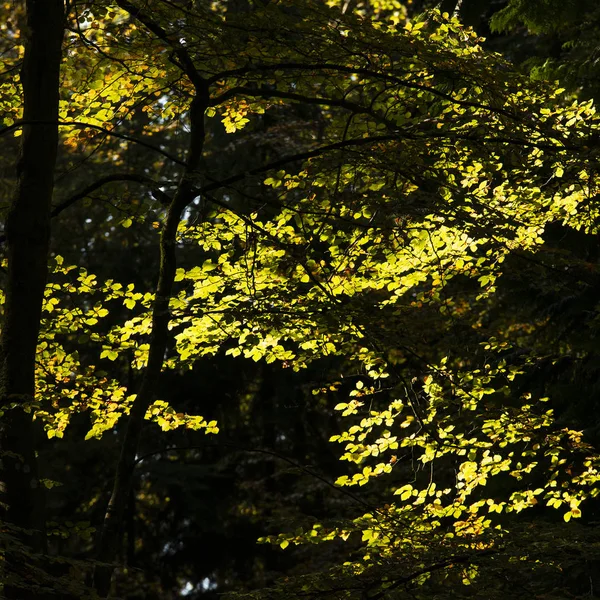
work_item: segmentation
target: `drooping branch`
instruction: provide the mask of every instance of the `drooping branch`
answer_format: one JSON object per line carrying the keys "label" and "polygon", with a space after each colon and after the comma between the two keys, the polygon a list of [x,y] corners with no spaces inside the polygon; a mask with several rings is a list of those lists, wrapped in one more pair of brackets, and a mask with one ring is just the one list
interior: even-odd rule
{"label": "drooping branch", "polygon": [[[214,85],[230,78],[236,78],[255,73],[274,72],[288,70],[294,72],[319,72],[323,73],[331,72],[352,75],[362,75],[376,81],[391,83],[401,89],[406,89],[432,95],[458,107],[479,110],[504,117],[515,123],[521,123],[525,120],[528,127],[539,130],[539,123],[533,115],[514,111],[492,104],[457,98],[453,94],[441,90],[433,86],[429,86],[406,80],[390,72],[373,70],[369,68],[332,63],[307,63],[283,62],[270,64],[258,63],[251,63],[244,67],[221,72],[207,80],[210,85]],[[563,138],[546,132],[549,135],[569,149]],[[586,140],[585,144],[590,145],[590,141]]]}
{"label": "drooping branch", "polygon": [[211,85],[229,78],[236,78],[253,73],[271,72],[288,70],[312,72],[316,71],[325,72],[329,71],[351,75],[363,75],[372,79],[392,83],[398,87],[431,94],[458,106],[485,110],[493,113],[502,115],[513,120],[521,120],[520,115],[504,108],[457,98],[436,88],[405,80],[391,73],[362,67],[331,63],[307,63],[284,62],[271,64],[255,63],[236,69],[220,72],[207,80]]}
{"label": "drooping branch", "polygon": [[563,146],[559,147],[548,144],[540,144],[530,141],[510,138],[476,137],[465,134],[451,134],[440,132],[431,132],[431,134],[423,135],[412,135],[399,133],[392,135],[372,136],[361,138],[353,138],[318,147],[304,152],[286,156],[261,166],[241,172],[224,179],[212,181],[195,190],[198,195],[213,192],[240,182],[251,176],[261,175],[291,164],[322,156],[334,151],[346,148],[359,147],[382,142],[386,142],[405,138],[411,140],[428,138],[435,139],[446,138],[480,142],[506,144],[557,151],[564,150],[583,151],[579,146]]}
{"label": "drooping branch", "polygon": [[[479,143],[490,144],[498,143],[554,151],[567,150],[577,152],[583,151],[586,147],[583,142],[579,145],[567,144],[561,139],[552,135],[552,139],[558,140],[559,145],[533,141],[527,138],[483,136],[478,133],[462,133],[432,130],[425,133],[421,133],[413,127],[400,127],[393,121],[380,114],[370,106],[365,106],[343,99],[314,97],[292,92],[276,90],[258,90],[245,86],[238,86],[212,99],[211,106],[216,106],[223,102],[236,96],[252,97],[265,99],[274,98],[289,99],[300,103],[342,108],[348,110],[352,115],[363,114],[371,116],[374,120],[395,132],[398,139],[406,138],[411,139],[426,138],[474,141]],[[585,144],[589,144],[591,140],[585,140]]]}

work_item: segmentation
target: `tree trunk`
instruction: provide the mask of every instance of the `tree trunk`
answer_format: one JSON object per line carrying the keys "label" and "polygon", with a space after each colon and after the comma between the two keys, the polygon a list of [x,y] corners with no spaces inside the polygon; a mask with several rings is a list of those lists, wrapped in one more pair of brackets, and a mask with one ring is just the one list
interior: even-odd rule
{"label": "tree trunk", "polygon": [[107,508],[96,558],[107,565],[95,568],[93,587],[101,597],[107,597],[110,591],[113,568],[109,563],[114,563],[119,553],[124,533],[123,523],[128,497],[133,481],[135,462],[145,415],[151,403],[155,400],[170,334],[168,328],[170,317],[169,307],[176,271],[176,235],[183,211],[196,195],[194,183],[201,157],[205,135],[204,128],[204,114],[207,104],[205,93],[198,93],[190,108],[191,127],[190,132],[190,145],[185,169],[169,207],[160,242],[160,268],[152,316],[152,328],[148,361],[137,396],[131,408],[117,466],[112,494]]}
{"label": "tree trunk", "polygon": [[[50,213],[58,138],[59,77],[65,14],[63,0],[26,0],[27,28],[25,34],[25,51],[21,74],[24,102],[23,120],[29,124],[23,127],[21,152],[17,167],[18,186],[6,219],[6,235],[8,266],[6,296],[0,343],[0,398],[4,413],[0,425],[0,447],[2,466],[0,471],[2,520],[6,522],[10,533],[36,553],[43,553],[45,548],[44,518],[42,496],[38,480],[31,407],[35,390],[35,359],[46,279],[50,229]],[[29,564],[14,541],[3,540],[5,551],[4,598],[37,598],[35,592],[19,588],[36,561]]]}

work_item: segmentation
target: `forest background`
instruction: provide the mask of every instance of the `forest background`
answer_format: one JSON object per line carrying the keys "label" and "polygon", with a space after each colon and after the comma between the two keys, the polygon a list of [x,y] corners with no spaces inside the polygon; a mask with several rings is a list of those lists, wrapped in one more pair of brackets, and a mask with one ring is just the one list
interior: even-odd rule
{"label": "forest background", "polygon": [[2,253],[1,421],[2,595],[9,599],[72,598],[349,598],[360,600],[415,598],[596,598],[600,593],[598,409],[599,377],[598,117],[600,9],[593,0],[445,0],[439,2],[382,0],[31,0],[0,3],[0,73]]}

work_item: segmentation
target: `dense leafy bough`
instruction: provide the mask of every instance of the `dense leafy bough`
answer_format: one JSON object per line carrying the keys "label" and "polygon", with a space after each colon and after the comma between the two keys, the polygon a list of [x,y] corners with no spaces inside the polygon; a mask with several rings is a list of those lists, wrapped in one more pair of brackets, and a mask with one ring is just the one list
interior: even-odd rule
{"label": "dense leafy bough", "polygon": [[[418,583],[436,594],[446,582],[478,583],[486,568],[512,578],[529,555],[542,572],[555,566],[539,558],[550,546],[525,547],[514,514],[542,505],[558,509],[565,521],[581,516],[582,502],[598,493],[598,457],[580,433],[556,421],[550,401],[523,387],[524,376],[544,357],[512,334],[510,318],[499,324],[487,317],[502,304],[501,284],[516,257],[535,262],[550,224],[596,235],[596,115],[592,103],[569,103],[559,90],[534,84],[515,74],[499,56],[484,53],[474,32],[435,11],[408,25],[363,20],[316,2],[271,2],[241,16],[212,8],[133,5],[124,0],[113,6],[86,9],[74,31],[70,53],[95,66],[86,73],[69,60],[64,74],[74,85],[62,98],[63,140],[71,147],[108,134],[124,145],[133,139],[115,129],[141,103],[147,119],[138,134],[167,134],[165,142],[189,140],[188,154],[183,161],[158,145],[169,176],[153,180],[148,171],[136,179],[151,190],[134,210],[118,205],[114,225],[145,227],[160,234],[162,254],[158,289],[137,289],[127,282],[103,281],[55,256],[46,292],[37,363],[37,399],[22,406],[44,422],[48,437],[62,438],[72,414],[90,410],[92,424],[87,437],[100,437],[138,404],[140,413],[166,431],[181,426],[218,433],[217,422],[177,412],[143,385],[138,395],[109,364],[115,363],[143,373],[190,367],[204,357],[219,354],[279,364],[297,371],[326,357],[338,359],[341,379],[313,392],[327,395],[348,420],[348,429],[330,440],[343,445],[342,459],[358,467],[337,480],[338,487],[376,488],[378,498],[364,514],[262,539],[282,546],[348,539],[349,560],[329,573],[294,583],[306,594],[377,599]],[[269,116],[292,115],[299,106],[308,111],[295,134],[273,132],[274,146],[287,149],[274,160],[252,161],[240,172],[225,172],[216,155],[230,146],[226,134],[246,142]],[[178,10],[178,40],[171,32],[170,10]],[[191,123],[187,134],[169,130],[179,119]],[[355,381],[346,399],[342,379]],[[546,524],[531,528],[542,541]]]}

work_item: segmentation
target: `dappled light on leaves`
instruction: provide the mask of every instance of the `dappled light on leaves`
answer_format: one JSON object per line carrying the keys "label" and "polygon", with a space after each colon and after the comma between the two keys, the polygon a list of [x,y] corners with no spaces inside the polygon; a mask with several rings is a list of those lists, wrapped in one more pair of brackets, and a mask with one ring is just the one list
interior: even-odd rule
{"label": "dappled light on leaves", "polygon": [[[116,590],[133,599],[138,581],[148,597],[230,592],[252,598],[320,597],[377,600],[410,592],[415,598],[511,597],[519,580],[533,572],[530,597],[547,597],[585,532],[577,523],[590,524],[599,490],[600,464],[594,441],[569,387],[577,376],[593,377],[598,326],[596,240],[599,231],[597,163],[599,122],[593,101],[575,99],[556,83],[531,79],[491,50],[474,30],[438,8],[421,13],[400,2],[316,0],[182,2],[120,0],[70,3],[61,64],[58,114],[59,150],[52,205],[44,216],[54,227],[35,358],[35,393],[4,399],[3,413],[30,415],[45,433],[41,452],[54,457],[77,443],[117,464],[99,468],[102,485],[86,482],[77,501],[78,519],[48,528],[55,538],[84,540],[52,551],[86,555],[91,564],[73,566],[83,587],[91,585],[100,598]],[[15,75],[24,52],[10,20],[0,100],[6,144],[38,124],[23,120],[20,82]],[[214,566],[208,551],[194,568],[193,538],[219,529],[219,518],[232,530],[240,519],[253,545],[233,567]],[[41,460],[54,476],[41,479],[60,510],[69,503],[59,476],[69,479],[76,450],[67,459]],[[135,570],[138,557],[163,564],[166,575]],[[565,307],[577,316],[563,322],[555,316]],[[273,581],[278,560],[288,579]],[[8,277],[17,290],[19,281],[8,263]],[[251,571],[250,583],[235,587]]]}

